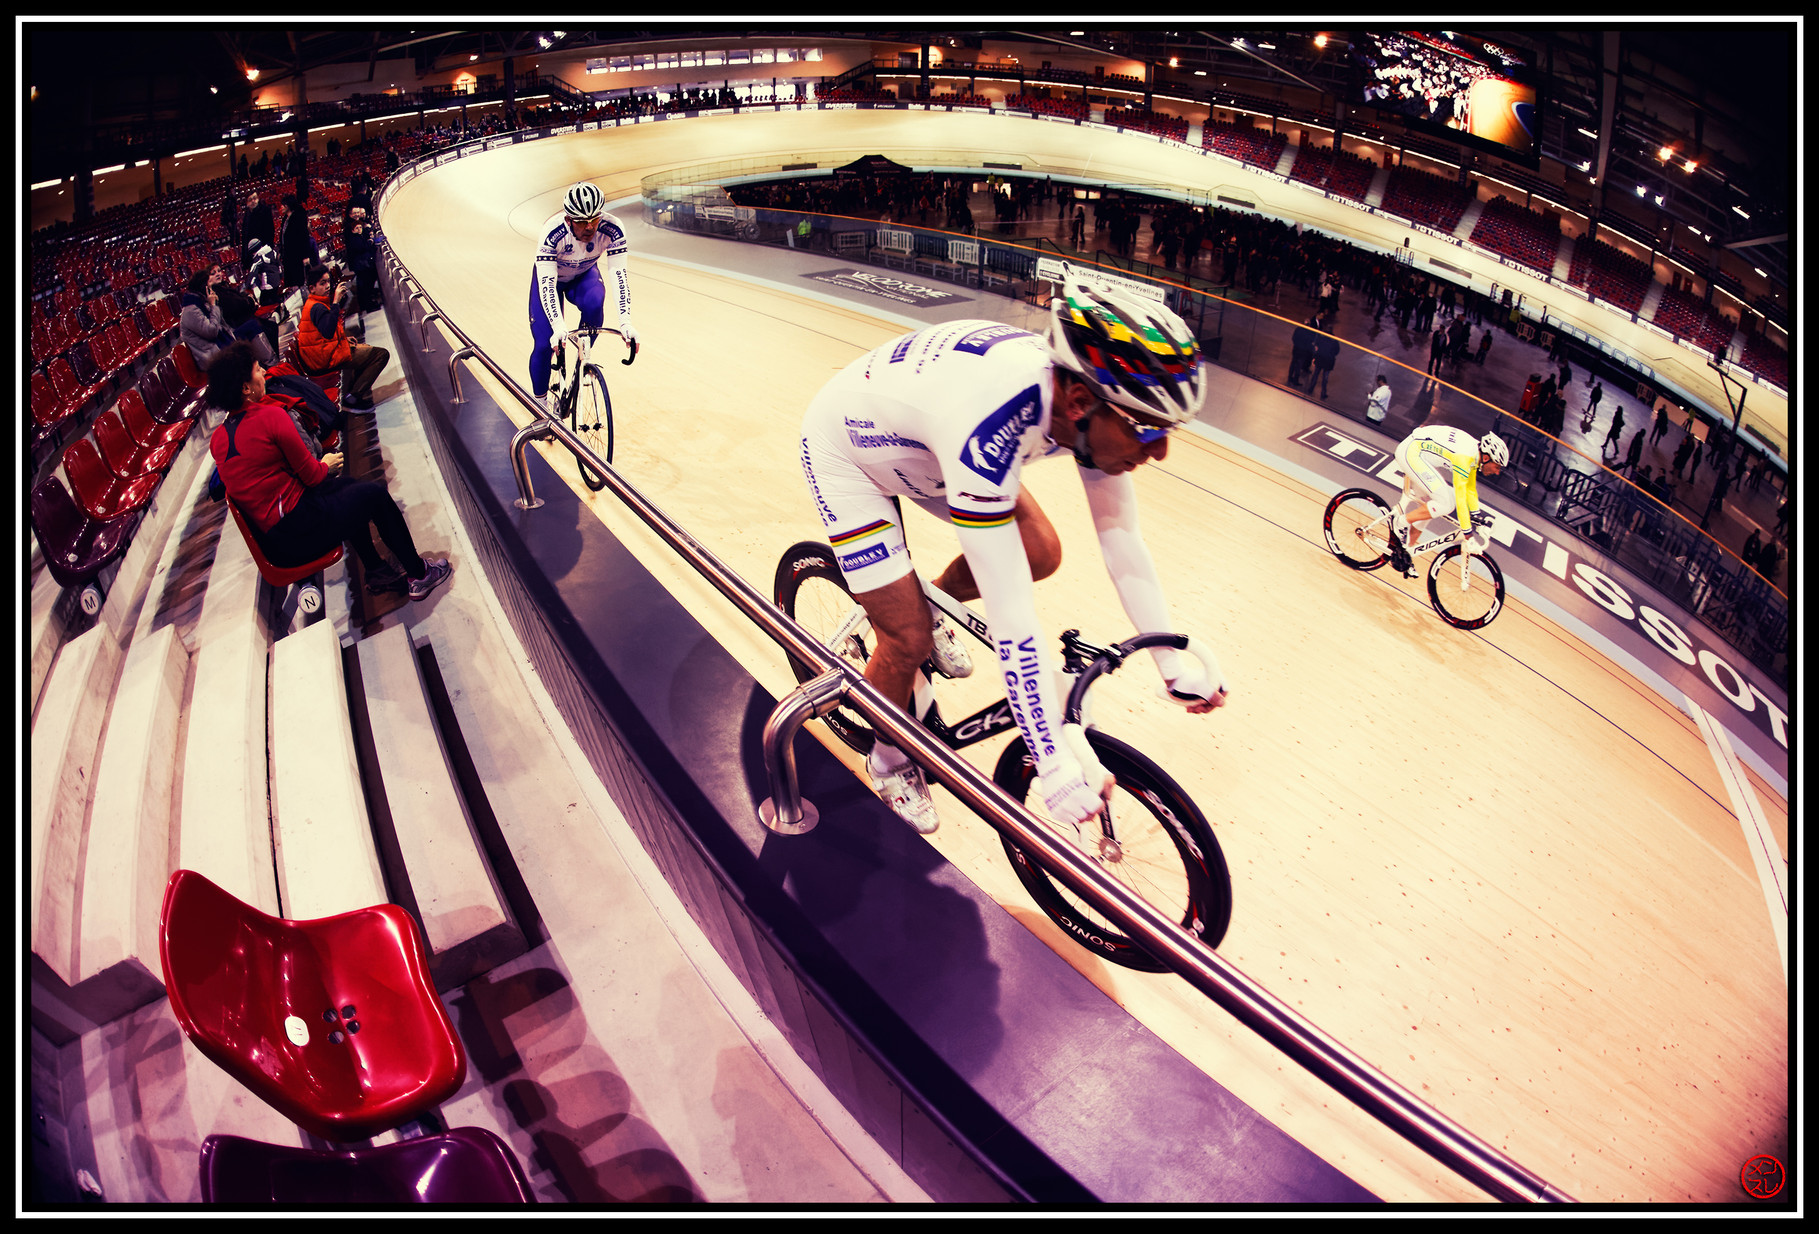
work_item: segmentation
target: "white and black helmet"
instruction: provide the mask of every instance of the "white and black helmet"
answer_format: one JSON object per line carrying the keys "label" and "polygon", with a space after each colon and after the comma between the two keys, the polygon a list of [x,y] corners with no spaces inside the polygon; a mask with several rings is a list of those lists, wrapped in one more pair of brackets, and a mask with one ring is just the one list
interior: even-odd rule
{"label": "white and black helmet", "polygon": [[1207,390],[1204,363],[1196,337],[1178,316],[1162,304],[1070,273],[1050,302],[1051,320],[1047,342],[1056,362],[1087,381],[1104,400],[1171,428],[1194,419]]}
{"label": "white and black helmet", "polygon": [[585,181],[577,183],[568,189],[563,200],[563,208],[565,216],[572,219],[598,219],[604,211],[604,195],[594,183]]}
{"label": "white and black helmet", "polygon": [[1509,454],[1506,444],[1496,433],[1486,433],[1478,442],[1481,456],[1501,468],[1507,467],[1509,462]]}

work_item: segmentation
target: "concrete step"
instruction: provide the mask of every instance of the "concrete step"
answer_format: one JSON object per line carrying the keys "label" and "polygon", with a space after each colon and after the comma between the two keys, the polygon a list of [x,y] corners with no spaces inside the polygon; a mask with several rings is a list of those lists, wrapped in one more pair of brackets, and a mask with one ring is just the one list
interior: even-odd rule
{"label": "concrete step", "polygon": [[369,907],[388,899],[371,829],[352,736],[339,639],[331,623],[320,622],[278,640],[272,647],[269,692],[269,747],[272,824],[281,916],[293,919],[313,919]]}
{"label": "concrete step", "polygon": [[166,625],[136,641],[127,654],[108,719],[97,769],[81,882],[80,911],[74,969],[74,995],[98,1022],[108,1022],[163,995],[163,982],[159,948],[159,926],[164,889],[171,873],[172,788],[191,658],[172,625]]}
{"label": "concrete step", "polygon": [[358,667],[381,789],[382,798],[424,934],[438,988],[451,989],[527,950],[524,937],[508,910],[452,770],[445,745],[426,695],[416,648],[405,625],[395,625],[356,644]]}

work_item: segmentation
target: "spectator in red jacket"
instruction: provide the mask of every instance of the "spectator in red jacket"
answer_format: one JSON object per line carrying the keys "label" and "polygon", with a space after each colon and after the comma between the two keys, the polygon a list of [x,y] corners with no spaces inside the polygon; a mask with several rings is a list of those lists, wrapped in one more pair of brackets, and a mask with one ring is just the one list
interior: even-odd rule
{"label": "spectator in red jacket", "polygon": [[[364,565],[368,589],[376,591],[406,583],[412,600],[424,599],[453,573],[447,560],[426,561],[418,554],[405,518],[382,484],[352,480],[341,473],[343,455],[332,452],[317,460],[284,408],[266,396],[265,371],[249,344],[237,343],[219,352],[208,372],[207,399],[228,414],[211,438],[211,451],[223,485],[254,530],[265,558],[276,566],[301,566],[328,554],[338,543],[349,543]],[[374,528],[399,564],[389,567],[376,551],[371,532]]]}

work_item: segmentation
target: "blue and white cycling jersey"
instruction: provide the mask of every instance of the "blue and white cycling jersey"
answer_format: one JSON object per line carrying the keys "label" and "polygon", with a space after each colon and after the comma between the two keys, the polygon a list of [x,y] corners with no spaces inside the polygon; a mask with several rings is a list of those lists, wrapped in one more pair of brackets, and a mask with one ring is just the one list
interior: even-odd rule
{"label": "blue and white cycling jersey", "polygon": [[621,322],[628,322],[630,313],[629,281],[626,270],[627,242],[623,225],[611,214],[604,214],[592,240],[584,242],[575,238],[563,213],[557,213],[544,223],[533,259],[534,278],[537,286],[537,299],[553,332],[560,332],[562,319],[560,290],[590,272],[602,258],[606,257]]}

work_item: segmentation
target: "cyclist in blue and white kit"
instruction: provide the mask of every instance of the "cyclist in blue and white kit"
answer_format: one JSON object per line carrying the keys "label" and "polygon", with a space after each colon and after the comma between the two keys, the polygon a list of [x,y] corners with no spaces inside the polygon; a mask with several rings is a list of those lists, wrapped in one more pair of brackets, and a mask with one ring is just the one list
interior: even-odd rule
{"label": "cyclist in blue and white kit", "polygon": [[542,228],[534,257],[529,309],[533,343],[530,365],[532,391],[539,399],[554,400],[548,390],[554,339],[564,332],[562,300],[566,299],[580,310],[582,326],[602,327],[607,289],[596,264],[606,257],[617,307],[618,328],[628,346],[635,345],[637,336],[631,325],[625,230],[616,218],[604,211],[604,194],[591,182],[578,182],[565,193],[562,211],[549,219]]}
{"label": "cyclist in blue and white kit", "polygon": [[[886,696],[909,711],[917,671],[930,655],[945,676],[972,672],[954,630],[928,606],[912,569],[894,500],[905,497],[954,525],[963,551],[934,582],[959,600],[983,599],[1013,715],[1036,761],[1040,790],[1052,817],[1076,827],[1101,811],[1112,781],[1073,733],[1063,734],[1053,652],[1036,616],[1033,583],[1058,569],[1062,551],[1052,524],[1021,484],[1021,468],[1034,459],[1071,454],[1076,461],[1108,570],[1127,613],[1140,633],[1171,630],[1168,607],[1138,525],[1132,470],[1166,455],[1168,432],[1193,419],[1206,391],[1201,353],[1189,329],[1166,307],[1071,278],[1053,298],[1048,336],[985,320],[959,320],[917,330],[859,357],[817,394],[804,418],[803,468],[845,579],[870,620],[877,641],[865,677]],[[939,823],[921,768],[881,740],[867,759],[874,785],[896,813],[926,835]],[[1172,698],[1199,714],[1225,703],[1225,681],[1208,681],[1200,664],[1165,647],[1151,652]]]}

